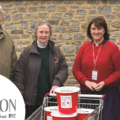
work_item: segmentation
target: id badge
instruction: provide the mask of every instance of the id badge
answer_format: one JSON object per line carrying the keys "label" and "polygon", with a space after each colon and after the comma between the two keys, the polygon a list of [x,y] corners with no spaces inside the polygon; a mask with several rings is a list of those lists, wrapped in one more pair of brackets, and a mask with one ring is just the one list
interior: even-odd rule
{"label": "id badge", "polygon": [[97,80],[98,75],[98,71],[94,70],[92,70],[92,80]]}

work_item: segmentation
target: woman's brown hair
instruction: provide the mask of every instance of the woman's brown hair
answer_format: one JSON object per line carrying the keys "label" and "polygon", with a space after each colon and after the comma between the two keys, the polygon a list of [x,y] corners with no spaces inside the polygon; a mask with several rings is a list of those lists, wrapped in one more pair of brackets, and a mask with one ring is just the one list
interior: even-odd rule
{"label": "woman's brown hair", "polygon": [[104,40],[109,40],[109,35],[108,31],[107,24],[104,18],[101,16],[102,17],[97,17],[92,19],[89,24],[87,29],[87,33],[88,39],[89,37],[92,41],[91,31],[90,33],[91,26],[94,22],[95,27],[99,28],[103,27],[105,31],[104,36],[103,34]]}

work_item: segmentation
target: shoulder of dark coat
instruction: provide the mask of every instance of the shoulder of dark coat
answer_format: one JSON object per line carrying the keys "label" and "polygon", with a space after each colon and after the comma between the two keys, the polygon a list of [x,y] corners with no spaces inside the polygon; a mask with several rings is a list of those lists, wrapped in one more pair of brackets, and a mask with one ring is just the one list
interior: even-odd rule
{"label": "shoulder of dark coat", "polygon": [[33,41],[33,43],[29,46],[25,48],[23,52],[27,52],[25,53],[29,52],[27,53],[33,52],[35,52],[33,51],[37,49],[37,41],[35,41],[37,40]]}
{"label": "shoulder of dark coat", "polygon": [[50,39],[49,41],[49,45],[50,49],[53,49],[53,51],[61,51],[59,47],[54,45],[56,44],[52,41]]}
{"label": "shoulder of dark coat", "polygon": [[62,51],[61,50],[58,46],[54,46],[54,49],[58,51]]}
{"label": "shoulder of dark coat", "polygon": [[31,45],[27,47],[26,47],[21,54],[21,55],[28,56],[26,55],[30,54]]}

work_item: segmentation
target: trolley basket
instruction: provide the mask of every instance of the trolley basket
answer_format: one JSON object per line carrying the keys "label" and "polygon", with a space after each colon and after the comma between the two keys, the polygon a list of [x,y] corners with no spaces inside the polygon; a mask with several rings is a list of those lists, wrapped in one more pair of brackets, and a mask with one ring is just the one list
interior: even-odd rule
{"label": "trolley basket", "polygon": [[[103,106],[105,95],[97,95],[79,94],[78,97],[78,109],[80,108],[93,109],[95,110],[84,119],[85,120],[102,120],[102,112]],[[33,114],[29,116],[30,117],[26,119],[29,120],[46,120],[46,116],[45,113],[44,108],[50,106],[58,106],[57,101],[56,94],[49,94],[49,95],[47,94],[44,98],[43,103]]]}

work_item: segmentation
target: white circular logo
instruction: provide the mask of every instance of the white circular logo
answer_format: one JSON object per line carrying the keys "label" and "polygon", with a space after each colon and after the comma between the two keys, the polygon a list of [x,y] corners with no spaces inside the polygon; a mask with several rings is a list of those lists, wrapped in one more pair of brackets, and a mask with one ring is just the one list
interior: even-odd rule
{"label": "white circular logo", "polygon": [[7,120],[25,120],[25,105],[22,95],[19,90],[10,80],[5,77],[0,75],[0,119]]}

